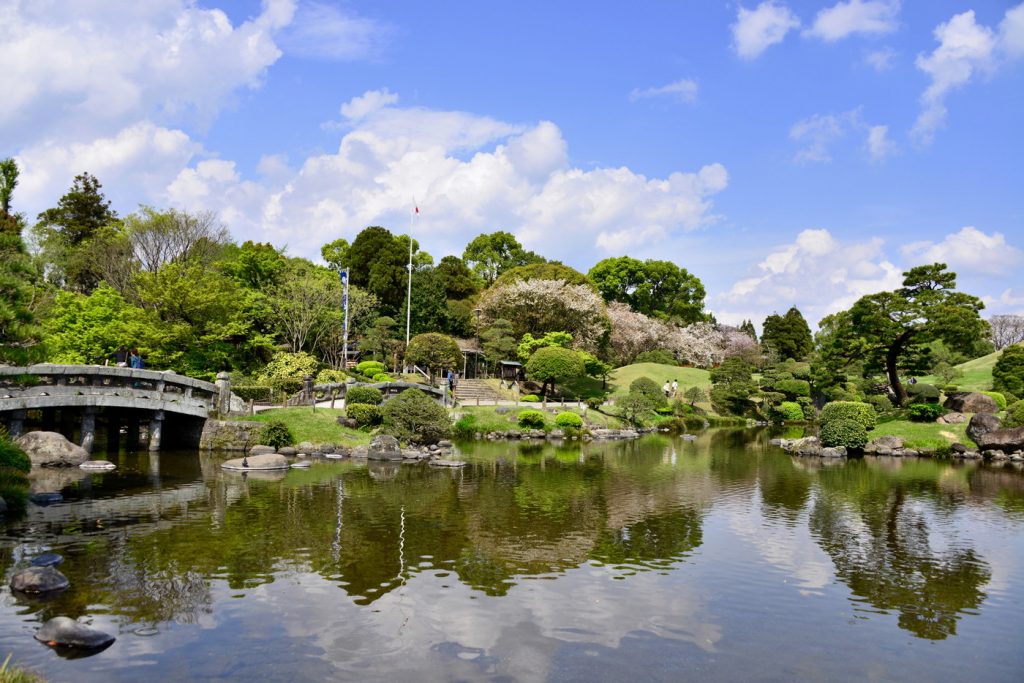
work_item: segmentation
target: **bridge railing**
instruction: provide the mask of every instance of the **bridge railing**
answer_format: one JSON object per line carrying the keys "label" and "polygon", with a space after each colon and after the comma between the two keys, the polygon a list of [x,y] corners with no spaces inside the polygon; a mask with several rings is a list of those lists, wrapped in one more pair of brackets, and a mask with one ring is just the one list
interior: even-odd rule
{"label": "bridge railing", "polygon": [[39,364],[19,367],[0,367],[0,411],[34,409],[68,406],[122,407],[172,411],[203,417],[215,406],[218,393],[217,385],[173,373],[120,367],[80,365]]}

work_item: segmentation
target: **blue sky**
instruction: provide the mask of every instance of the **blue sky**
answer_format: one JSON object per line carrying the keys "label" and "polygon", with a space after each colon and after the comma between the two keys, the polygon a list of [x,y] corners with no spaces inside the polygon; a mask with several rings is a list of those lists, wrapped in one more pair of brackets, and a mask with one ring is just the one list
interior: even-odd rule
{"label": "blue sky", "polygon": [[868,292],[897,287],[902,269],[942,259],[961,274],[962,288],[986,298],[990,313],[1024,313],[1024,173],[1021,169],[1024,74],[1024,3],[879,0],[653,3],[469,3],[150,0],[146,2],[0,0],[0,53],[10,66],[8,104],[0,113],[0,156],[16,155],[24,173],[14,203],[29,216],[54,203],[81,170],[96,174],[122,214],[144,204],[216,211],[237,238],[287,244],[290,253],[316,258],[321,244],[375,223],[405,232],[413,195],[422,209],[415,236],[435,257],[458,252],[478,233],[502,229],[516,233],[527,247],[584,270],[608,255],[671,259],[699,275],[708,287],[708,306],[726,323],[799,306],[812,323]]}

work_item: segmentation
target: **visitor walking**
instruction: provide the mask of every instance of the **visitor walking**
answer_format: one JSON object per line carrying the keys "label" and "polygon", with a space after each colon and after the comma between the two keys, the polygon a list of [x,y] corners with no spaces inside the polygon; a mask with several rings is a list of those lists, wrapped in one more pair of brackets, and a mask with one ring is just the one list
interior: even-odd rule
{"label": "visitor walking", "polygon": [[671,384],[667,379],[662,388],[662,390],[667,399],[671,394]]}
{"label": "visitor walking", "polygon": [[673,380],[672,383],[671,389],[672,397],[675,397],[678,391],[678,380]]}
{"label": "visitor walking", "polygon": [[137,348],[132,348],[129,353],[129,367],[136,369],[143,369],[145,366],[140,354]]}
{"label": "visitor walking", "polygon": [[126,367],[128,359],[128,350],[126,346],[122,344],[118,348],[113,354],[115,361],[116,367]]}

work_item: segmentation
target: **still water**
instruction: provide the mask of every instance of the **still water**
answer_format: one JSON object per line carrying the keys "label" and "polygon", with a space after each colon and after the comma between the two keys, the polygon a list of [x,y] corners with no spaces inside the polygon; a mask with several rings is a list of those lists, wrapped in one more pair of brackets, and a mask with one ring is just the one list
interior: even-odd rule
{"label": "still water", "polygon": [[[0,655],[57,681],[307,680],[738,681],[1024,681],[1024,473],[1013,467],[875,458],[827,464],[794,458],[768,445],[768,433],[734,430],[705,432],[695,443],[655,435],[636,442],[565,446],[489,443],[466,445],[464,470],[329,461],[279,475],[245,476],[220,471],[217,458],[195,453],[121,454],[114,473],[49,472],[40,489],[64,488],[64,503],[30,508],[26,517],[3,528],[0,556],[6,574],[0,607]],[[31,637],[40,623],[57,614],[80,618],[118,637],[112,647],[89,658],[64,659]],[[31,603],[10,595],[6,580],[26,558],[45,550],[62,553],[71,590],[47,602]]]}

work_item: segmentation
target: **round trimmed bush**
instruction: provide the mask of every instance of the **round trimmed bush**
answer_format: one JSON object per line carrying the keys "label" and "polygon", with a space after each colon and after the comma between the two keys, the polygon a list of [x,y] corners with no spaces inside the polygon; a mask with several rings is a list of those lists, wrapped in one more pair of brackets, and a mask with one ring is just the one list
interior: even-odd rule
{"label": "round trimmed bush", "polygon": [[994,400],[1001,411],[1007,409],[1007,399],[1003,393],[992,391],[981,391],[982,394],[988,396]]}
{"label": "round trimmed bush", "polygon": [[383,417],[384,431],[400,439],[406,439],[421,443],[431,444],[448,437],[452,429],[452,422],[447,410],[436,401],[417,389],[407,389],[384,403],[381,407]]}
{"label": "round trimmed bush", "polygon": [[809,381],[797,379],[783,379],[775,383],[775,390],[782,393],[786,394],[787,398],[792,400],[801,397],[810,397],[811,390]]}
{"label": "round trimmed bush", "polygon": [[804,420],[804,411],[801,405],[795,402],[785,401],[773,408],[776,418],[782,421],[800,421]]}
{"label": "round trimmed bush", "polygon": [[382,373],[375,374],[372,378],[374,382],[380,383],[381,382],[392,382],[392,377],[387,373]]}
{"label": "round trimmed bush", "polygon": [[346,398],[346,407],[353,404],[380,405],[383,401],[383,395],[381,391],[374,387],[354,386],[347,389]]}
{"label": "round trimmed bush", "polygon": [[938,403],[940,398],[940,393],[938,388],[932,384],[922,383],[915,384],[906,386],[907,395],[912,398],[914,403]]}
{"label": "round trimmed bush", "polygon": [[877,415],[871,404],[852,401],[833,401],[825,405],[820,416],[822,424],[838,420],[853,420],[859,423],[867,430],[873,429],[877,423]]}
{"label": "round trimmed bush", "polygon": [[517,419],[518,424],[522,427],[535,428],[543,428],[545,425],[545,420],[544,415],[541,411],[533,410],[524,410],[519,413]]}
{"label": "round trimmed bush", "polygon": [[364,376],[369,377],[385,372],[386,368],[385,364],[379,361],[363,361],[357,364],[355,368],[356,372]]}
{"label": "round trimmed bush", "polygon": [[1007,408],[1007,414],[1002,423],[1002,428],[1012,428],[1024,426],[1024,400],[1019,400]]}
{"label": "round trimmed bush", "polygon": [[891,399],[885,395],[871,395],[865,400],[879,413],[892,411],[893,405]]}
{"label": "round trimmed bush", "polygon": [[852,419],[840,418],[822,424],[820,431],[820,442],[827,447],[836,447],[841,446],[854,450],[860,450],[866,445],[868,440],[867,431],[861,422]]}
{"label": "round trimmed bush", "polygon": [[555,419],[556,426],[560,428],[581,428],[583,425],[583,420],[581,416],[574,412],[566,411],[558,414]]}
{"label": "round trimmed bush", "polygon": [[381,423],[382,419],[382,412],[379,405],[357,403],[346,406],[346,416],[354,420],[358,427],[363,427],[376,425]]}
{"label": "round trimmed bush", "polygon": [[526,394],[528,395],[521,396],[520,399],[523,402],[539,402],[540,398],[536,395],[532,394]]}
{"label": "round trimmed bush", "polygon": [[631,382],[629,389],[629,394],[638,394],[649,400],[655,408],[667,405],[667,398],[660,385],[652,379],[648,377],[640,377]]}
{"label": "round trimmed bush", "polygon": [[915,403],[908,406],[907,411],[908,418],[912,421],[917,422],[933,422],[946,413],[946,409],[937,404],[925,403]]}
{"label": "round trimmed bush", "polygon": [[316,385],[342,383],[346,381],[347,375],[344,371],[330,368],[319,371],[314,379]]}
{"label": "round trimmed bush", "polygon": [[293,444],[295,440],[287,424],[279,420],[271,420],[264,425],[259,434],[259,443],[272,447],[276,449]]}

